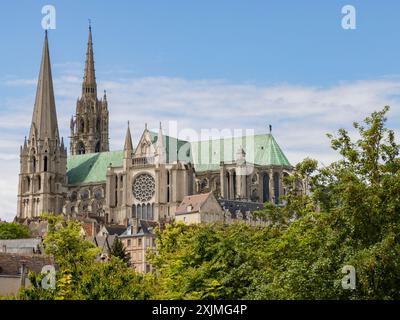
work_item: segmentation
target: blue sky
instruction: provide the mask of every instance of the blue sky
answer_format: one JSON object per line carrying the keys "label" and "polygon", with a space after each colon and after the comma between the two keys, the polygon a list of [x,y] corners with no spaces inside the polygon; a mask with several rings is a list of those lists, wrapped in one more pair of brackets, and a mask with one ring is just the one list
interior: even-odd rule
{"label": "blue sky", "polygon": [[[134,139],[138,139],[146,121],[152,127],[157,127],[159,121],[177,120],[180,128],[254,129],[258,133],[265,132],[268,124],[273,124],[273,134],[293,165],[307,155],[326,163],[336,159],[324,134],[342,127],[351,128],[352,121],[362,119],[374,110],[390,103],[389,126],[398,132],[400,111],[400,1],[338,1],[334,0],[272,1],[207,1],[93,1],[48,1],[18,0],[0,2],[0,38],[3,42],[0,57],[0,204],[3,209],[0,218],[12,219],[15,214],[17,186],[19,146],[29,131],[43,40],[41,8],[47,4],[55,5],[57,28],[50,31],[50,47],[60,132],[68,142],[69,121],[80,93],[87,39],[88,18],[92,20],[96,69],[99,92],[107,88],[110,113],[111,149],[121,149],[127,120],[131,120]],[[348,3],[356,8],[357,30],[345,30],[341,27],[342,7]]]}
{"label": "blue sky", "polygon": [[[2,51],[0,66],[3,74],[14,74],[18,76],[35,76],[42,42],[41,17],[41,7],[46,4],[53,4],[57,10],[57,30],[51,31],[53,59],[54,63],[66,61],[81,61],[85,48],[87,20],[92,19],[97,42],[96,55],[97,69],[104,71],[115,68],[126,70],[137,76],[156,76],[160,75],[193,79],[216,78],[259,83],[294,82],[299,84],[328,85],[341,80],[358,80],[399,73],[400,42],[398,38],[400,3],[396,1],[323,1],[317,0],[291,1],[229,1],[225,0],[213,1],[92,1],[46,1],[19,0],[15,1],[2,1],[0,13],[0,37],[7,45]],[[357,10],[357,30],[343,30],[341,26],[341,7],[346,4],[353,4]]]}

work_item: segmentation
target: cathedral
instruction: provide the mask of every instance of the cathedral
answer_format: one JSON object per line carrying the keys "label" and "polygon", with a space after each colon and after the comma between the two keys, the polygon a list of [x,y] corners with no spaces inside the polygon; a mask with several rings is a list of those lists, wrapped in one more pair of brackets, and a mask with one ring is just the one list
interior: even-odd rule
{"label": "cathedral", "polygon": [[133,143],[128,123],[124,144],[119,151],[109,151],[109,109],[106,93],[99,100],[95,73],[92,31],[90,26],[81,96],[76,103],[75,113],[70,120],[69,156],[63,138],[59,134],[54,93],[47,31],[45,35],[42,57],[30,132],[20,149],[20,167],[16,221],[25,221],[35,219],[43,213],[60,214],[72,218],[91,218],[103,225],[127,225],[130,219],[137,219],[154,221],[159,223],[173,221],[177,209],[185,197],[212,192],[220,202],[239,204],[260,204],[269,201],[281,206],[280,197],[286,193],[282,181],[284,176],[291,174],[293,168],[270,132],[251,136],[224,138],[205,141],[185,141],[163,134],[162,124],[155,133],[145,126],[139,141]]}

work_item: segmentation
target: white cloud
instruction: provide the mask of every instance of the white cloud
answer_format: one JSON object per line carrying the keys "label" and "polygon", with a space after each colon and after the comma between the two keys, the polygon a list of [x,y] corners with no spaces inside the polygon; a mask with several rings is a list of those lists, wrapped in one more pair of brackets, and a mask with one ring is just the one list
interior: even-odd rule
{"label": "white cloud", "polygon": [[[111,149],[122,149],[127,120],[131,121],[135,141],[137,142],[146,122],[152,128],[157,128],[159,120],[166,124],[170,120],[177,120],[179,128],[191,128],[199,131],[206,128],[253,129],[258,133],[266,132],[268,124],[273,124],[273,134],[292,164],[296,163],[308,155],[326,164],[336,159],[336,155],[330,148],[326,133],[335,131],[341,127],[350,129],[353,121],[360,121],[373,111],[380,109],[385,105],[391,105],[390,124],[397,126],[400,113],[399,95],[400,89],[400,80],[396,78],[389,78],[367,81],[345,82],[326,88],[311,87],[286,84],[267,86],[246,83],[236,84],[220,80],[192,80],[162,77],[134,78],[123,77],[99,82],[99,98],[103,89],[107,89],[110,117]],[[2,84],[10,87],[31,85],[31,92],[22,97],[0,100],[0,113],[0,203],[2,207],[1,217],[10,217],[15,213],[18,167],[17,163],[19,147],[23,142],[23,137],[28,134],[36,89],[31,80],[14,79]],[[66,139],[69,134],[69,119],[75,111],[76,98],[81,94],[81,76],[75,71],[82,66],[78,64],[66,64],[59,66],[62,71],[54,81],[55,85],[58,119],[61,133]],[[67,70],[72,65],[73,72]],[[11,109],[12,104],[19,106]],[[165,133],[169,129],[164,127]]]}
{"label": "white cloud", "polygon": [[4,81],[4,84],[8,86],[29,86],[34,85],[37,83],[37,79],[36,78],[34,79],[20,79],[8,80]]}
{"label": "white cloud", "polygon": [[19,161],[14,159],[9,160],[1,159],[0,162],[1,167],[0,184],[0,205],[1,209],[0,218],[3,220],[11,221],[15,218],[17,199],[18,179],[19,167]]}

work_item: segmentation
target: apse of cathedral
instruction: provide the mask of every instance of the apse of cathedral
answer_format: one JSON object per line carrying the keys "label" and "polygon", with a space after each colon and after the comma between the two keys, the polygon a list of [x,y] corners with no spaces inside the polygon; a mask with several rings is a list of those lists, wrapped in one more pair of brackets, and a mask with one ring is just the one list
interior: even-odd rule
{"label": "apse of cathedral", "polygon": [[102,99],[98,98],[91,27],[90,26],[81,96],[77,100],[75,113],[70,122],[70,156],[59,133],[53,87],[47,31],[45,35],[40,71],[29,138],[25,140],[20,152],[20,168],[18,198],[17,220],[22,221],[40,216],[43,212],[79,219],[94,219],[101,224],[113,224],[126,225],[131,218],[161,222],[173,221],[176,210],[186,196],[212,192],[223,203],[234,202],[260,204],[269,201],[278,205],[282,204],[280,198],[285,192],[283,177],[291,173],[293,169],[271,132],[252,136],[224,138],[205,141],[184,141],[164,134],[161,122],[157,133],[149,130],[146,124],[139,140],[134,145],[128,123],[124,144],[121,151],[109,151],[109,109],[105,91]]}

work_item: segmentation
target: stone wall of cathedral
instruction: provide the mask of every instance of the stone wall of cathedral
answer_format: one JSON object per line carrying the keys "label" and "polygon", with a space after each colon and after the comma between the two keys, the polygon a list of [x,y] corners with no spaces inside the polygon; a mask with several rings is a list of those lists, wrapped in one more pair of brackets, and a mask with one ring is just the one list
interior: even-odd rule
{"label": "stone wall of cathedral", "polygon": [[63,213],[71,217],[76,218],[93,218],[101,222],[105,223],[107,217],[106,196],[105,191],[106,187],[106,183],[91,183],[78,186],[69,186],[67,195],[64,204]]}

